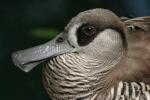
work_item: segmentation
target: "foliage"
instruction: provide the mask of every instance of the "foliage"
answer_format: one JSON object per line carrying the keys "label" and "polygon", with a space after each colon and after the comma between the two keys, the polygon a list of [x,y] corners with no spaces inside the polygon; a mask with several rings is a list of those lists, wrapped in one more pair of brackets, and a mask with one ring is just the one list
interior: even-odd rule
{"label": "foliage", "polygon": [[49,29],[47,28],[37,28],[32,30],[31,31],[31,36],[35,37],[36,38],[47,39],[51,39],[57,35],[58,34],[58,30],[50,28]]}

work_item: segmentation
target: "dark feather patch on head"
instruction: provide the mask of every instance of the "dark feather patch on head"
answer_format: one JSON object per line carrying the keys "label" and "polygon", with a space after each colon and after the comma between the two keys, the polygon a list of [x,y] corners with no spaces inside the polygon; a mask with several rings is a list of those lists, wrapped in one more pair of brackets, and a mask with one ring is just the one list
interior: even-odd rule
{"label": "dark feather patch on head", "polygon": [[[113,26],[109,25],[111,26],[104,26],[100,25],[96,24],[98,25],[90,24],[84,24],[80,27],[79,28],[76,33],[77,37],[77,41],[80,47],[81,46],[86,46],[87,45],[94,40],[94,39],[98,34],[106,29],[112,29],[119,33],[120,37],[122,38],[122,42],[125,47],[127,46],[126,39],[125,35],[124,30],[118,27]],[[96,32],[94,34],[90,35],[90,36],[85,33],[84,33],[82,29],[85,27],[89,27],[87,26],[91,26],[95,28]]]}
{"label": "dark feather patch on head", "polygon": [[[125,33],[126,33],[124,29],[124,23],[121,21],[120,20],[118,16],[117,16],[112,12],[108,10],[102,9],[93,9],[95,10],[90,10],[79,13],[76,17],[73,18],[67,26],[66,29],[69,30],[69,28],[73,27],[76,24],[81,23],[82,25],[78,28],[76,32],[77,40],[79,46],[85,46],[92,42],[97,35],[106,29],[112,29],[116,31],[120,34],[120,36],[122,39],[123,46],[125,46],[126,48],[127,45],[125,37]],[[83,34],[82,29],[83,27],[87,26],[89,25],[95,28],[96,30],[96,31],[93,35],[89,36],[85,34]]]}
{"label": "dark feather patch on head", "polygon": [[[101,28],[91,24],[83,24],[77,31],[76,36],[77,34],[77,41],[79,45],[79,46],[83,46],[87,45],[94,40],[94,39],[98,34],[99,32],[104,30],[105,29],[101,29]],[[86,28],[91,28],[89,27],[93,27],[94,28],[94,32],[90,32],[90,29],[88,33],[88,29],[87,30],[86,32]]]}

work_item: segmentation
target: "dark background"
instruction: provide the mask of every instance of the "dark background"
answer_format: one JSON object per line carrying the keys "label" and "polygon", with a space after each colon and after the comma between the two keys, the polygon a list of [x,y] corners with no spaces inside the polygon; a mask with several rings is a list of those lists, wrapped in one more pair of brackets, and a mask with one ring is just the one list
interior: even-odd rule
{"label": "dark background", "polygon": [[37,67],[29,73],[26,73],[14,66],[11,60],[11,53],[18,50],[23,49],[37,45],[45,42],[51,39],[57,34],[62,31],[64,26],[67,24],[70,19],[78,13],[85,10],[95,8],[104,8],[109,9],[116,13],[116,14],[120,16],[135,17],[139,16],[150,15],[150,0],[0,0],[0,100],[49,100],[49,98],[43,87],[42,82],[42,65]]}

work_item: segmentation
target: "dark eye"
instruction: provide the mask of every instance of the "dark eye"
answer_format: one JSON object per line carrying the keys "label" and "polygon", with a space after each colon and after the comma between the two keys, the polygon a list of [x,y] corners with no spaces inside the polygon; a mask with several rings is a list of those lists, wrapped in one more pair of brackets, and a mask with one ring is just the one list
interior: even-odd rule
{"label": "dark eye", "polygon": [[81,28],[81,32],[86,35],[89,36],[91,36],[95,34],[97,30],[96,29],[94,26],[84,26]]}
{"label": "dark eye", "polygon": [[76,33],[77,37],[77,41],[80,46],[84,46],[88,44],[92,41],[93,41],[95,37],[99,34],[99,28],[94,25],[88,24],[84,24],[80,27],[79,27]]}

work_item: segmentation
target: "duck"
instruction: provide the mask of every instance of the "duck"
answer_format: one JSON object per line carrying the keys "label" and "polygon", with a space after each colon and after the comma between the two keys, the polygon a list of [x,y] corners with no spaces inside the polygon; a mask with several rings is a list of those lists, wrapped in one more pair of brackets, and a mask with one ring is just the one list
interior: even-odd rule
{"label": "duck", "polygon": [[41,63],[44,63],[43,70],[43,83],[46,90],[49,96],[53,100],[150,100],[150,16],[139,17],[135,18],[129,18],[119,17],[113,12],[109,10],[101,8],[96,8],[81,12],[77,15],[71,19],[62,32],[53,39],[41,45],[22,50],[17,51],[12,54],[12,60],[15,66],[19,67],[22,71],[29,72],[34,68]]}

